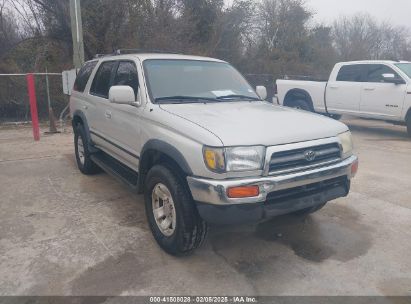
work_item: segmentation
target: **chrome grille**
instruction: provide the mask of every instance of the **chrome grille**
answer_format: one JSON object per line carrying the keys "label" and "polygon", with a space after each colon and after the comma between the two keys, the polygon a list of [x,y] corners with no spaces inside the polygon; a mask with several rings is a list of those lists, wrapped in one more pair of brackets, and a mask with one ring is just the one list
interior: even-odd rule
{"label": "chrome grille", "polygon": [[269,172],[271,175],[289,173],[317,167],[336,162],[341,160],[341,153],[339,143],[330,143],[332,144],[327,144],[304,148],[292,150],[276,152],[272,154],[269,167]]}

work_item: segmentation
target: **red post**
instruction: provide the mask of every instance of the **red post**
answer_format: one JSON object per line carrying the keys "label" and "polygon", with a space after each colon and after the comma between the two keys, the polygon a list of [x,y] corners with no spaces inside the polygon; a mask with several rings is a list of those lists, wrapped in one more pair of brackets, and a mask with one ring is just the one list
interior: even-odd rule
{"label": "red post", "polygon": [[29,99],[32,123],[33,135],[35,141],[39,141],[40,139],[40,135],[39,124],[38,115],[37,104],[35,86],[34,75],[32,74],[27,74],[27,82]]}

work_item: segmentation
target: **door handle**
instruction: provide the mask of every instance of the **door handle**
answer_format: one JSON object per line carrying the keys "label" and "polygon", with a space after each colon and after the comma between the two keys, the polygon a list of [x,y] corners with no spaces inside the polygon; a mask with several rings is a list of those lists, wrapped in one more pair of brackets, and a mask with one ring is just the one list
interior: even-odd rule
{"label": "door handle", "polygon": [[83,105],[82,108],[86,110],[88,109],[88,106],[87,105]]}
{"label": "door handle", "polygon": [[329,87],[333,89],[337,89],[340,87],[336,85],[330,85]]}
{"label": "door handle", "polygon": [[106,111],[105,114],[106,118],[111,119],[112,115],[113,114],[109,111]]}
{"label": "door handle", "polygon": [[376,88],[369,87],[365,87],[364,90],[369,91],[374,91],[375,89]]}

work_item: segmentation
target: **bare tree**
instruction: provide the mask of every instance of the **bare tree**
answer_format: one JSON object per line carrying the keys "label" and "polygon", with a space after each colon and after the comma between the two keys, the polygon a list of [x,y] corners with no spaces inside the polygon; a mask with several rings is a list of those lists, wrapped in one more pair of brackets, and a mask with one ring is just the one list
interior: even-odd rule
{"label": "bare tree", "polygon": [[410,34],[404,27],[395,27],[385,22],[377,22],[374,18],[367,14],[359,14],[352,17],[342,17],[338,20],[334,22],[333,28],[333,32],[335,47],[342,60],[384,59],[397,59],[409,54],[410,44],[409,40]]}
{"label": "bare tree", "polygon": [[285,50],[293,50],[298,49],[308,33],[307,28],[307,23],[313,15],[304,7],[302,0],[262,0],[258,6],[257,17],[256,21],[259,25],[260,38],[265,45],[270,49],[278,48]]}
{"label": "bare tree", "polygon": [[6,0],[1,0],[0,3],[0,58],[6,53],[15,45],[20,41],[20,37],[18,32],[18,28],[17,24],[14,19],[12,13],[6,6]]}

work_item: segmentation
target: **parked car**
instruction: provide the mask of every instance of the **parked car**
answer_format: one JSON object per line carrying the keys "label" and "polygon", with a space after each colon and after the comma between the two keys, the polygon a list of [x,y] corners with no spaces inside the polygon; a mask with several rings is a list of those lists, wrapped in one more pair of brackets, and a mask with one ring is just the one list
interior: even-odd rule
{"label": "parked car", "polygon": [[127,184],[138,193],[144,193],[145,205],[148,222],[155,239],[166,252],[175,255],[188,254],[199,246],[206,236],[208,224],[235,224],[261,221],[280,215],[291,213],[309,214],[320,209],[329,201],[348,195],[351,180],[357,172],[358,162],[354,154],[350,131],[344,124],[326,117],[282,107],[263,101],[266,93],[262,87],[257,88],[258,95],[238,71],[226,62],[211,58],[166,54],[126,54],[105,57],[87,62],[79,72],[70,101],[77,166],[83,174],[92,174],[102,168]]}
{"label": "parked car", "polygon": [[367,118],[377,119],[407,126],[408,133],[411,137],[411,62],[381,61],[359,61],[355,62],[345,62],[336,64],[330,76],[328,81],[282,80],[277,80],[278,100],[281,105],[303,109],[309,111],[331,115],[338,119],[341,114],[347,114]]}

